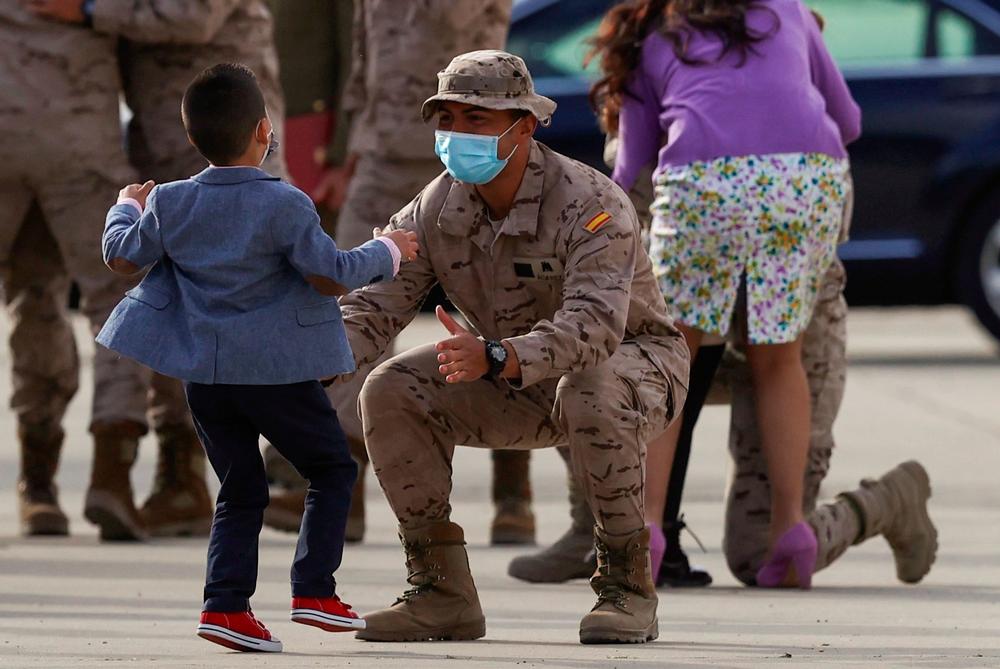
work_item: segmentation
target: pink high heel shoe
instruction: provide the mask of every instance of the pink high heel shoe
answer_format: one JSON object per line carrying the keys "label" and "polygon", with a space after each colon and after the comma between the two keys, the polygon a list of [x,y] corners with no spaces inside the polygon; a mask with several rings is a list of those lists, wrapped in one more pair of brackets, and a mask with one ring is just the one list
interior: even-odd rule
{"label": "pink high heel shoe", "polygon": [[646,526],[650,531],[649,549],[652,577],[655,583],[663,560],[666,548],[666,539],[661,526],[657,523],[647,523]]}
{"label": "pink high heel shoe", "polygon": [[756,584],[761,587],[772,588],[780,587],[784,582],[790,567],[794,567],[800,589],[810,589],[812,576],[816,565],[818,546],[814,531],[807,522],[799,522],[784,533],[775,545],[772,556],[758,571],[756,577]]}

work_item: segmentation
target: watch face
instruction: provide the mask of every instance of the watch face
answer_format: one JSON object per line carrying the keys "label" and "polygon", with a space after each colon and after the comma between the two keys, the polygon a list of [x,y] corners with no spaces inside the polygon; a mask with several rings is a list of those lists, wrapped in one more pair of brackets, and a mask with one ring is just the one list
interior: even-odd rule
{"label": "watch face", "polygon": [[506,362],[507,353],[505,348],[500,343],[491,342],[489,346],[489,357],[498,362]]}

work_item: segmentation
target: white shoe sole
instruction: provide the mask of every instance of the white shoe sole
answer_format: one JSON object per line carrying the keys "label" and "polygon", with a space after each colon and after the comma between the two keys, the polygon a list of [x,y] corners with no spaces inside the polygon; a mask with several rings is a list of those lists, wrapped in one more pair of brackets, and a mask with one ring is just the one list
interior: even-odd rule
{"label": "white shoe sole", "polygon": [[[292,609],[290,613],[290,619],[294,622],[320,627],[329,631],[350,631],[366,629],[366,621],[361,618],[352,618],[340,616],[312,609]],[[331,630],[327,628],[336,628]]]}
{"label": "white shoe sole", "polygon": [[198,636],[234,650],[264,652],[282,652],[282,643],[276,639],[268,640],[251,637],[220,626],[202,623],[198,625],[197,630]]}

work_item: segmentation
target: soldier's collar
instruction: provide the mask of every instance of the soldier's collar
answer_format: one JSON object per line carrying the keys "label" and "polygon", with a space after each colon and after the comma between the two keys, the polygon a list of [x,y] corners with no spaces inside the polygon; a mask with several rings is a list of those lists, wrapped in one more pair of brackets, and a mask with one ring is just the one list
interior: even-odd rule
{"label": "soldier's collar", "polygon": [[[529,160],[511,209],[499,233],[511,236],[525,235],[532,236],[536,235],[545,174],[543,154],[537,143],[532,139]],[[453,181],[437,221],[438,226],[446,233],[458,236],[474,236],[481,225],[490,225],[483,209],[483,203],[473,185]]]}

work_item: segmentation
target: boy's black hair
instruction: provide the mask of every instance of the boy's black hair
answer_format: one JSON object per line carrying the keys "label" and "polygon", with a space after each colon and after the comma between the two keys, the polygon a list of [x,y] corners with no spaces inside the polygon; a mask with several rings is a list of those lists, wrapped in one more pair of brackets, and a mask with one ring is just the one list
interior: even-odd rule
{"label": "boy's black hair", "polygon": [[246,150],[261,119],[266,116],[265,103],[254,73],[243,64],[226,64],[214,65],[200,73],[186,89],[182,102],[182,117],[185,128],[198,151],[214,165],[225,165],[239,158]]}

